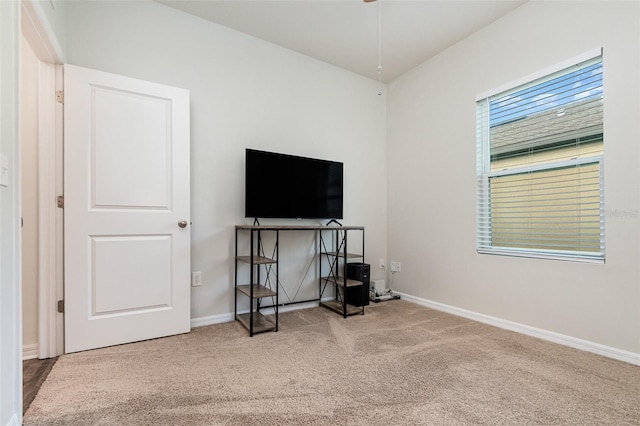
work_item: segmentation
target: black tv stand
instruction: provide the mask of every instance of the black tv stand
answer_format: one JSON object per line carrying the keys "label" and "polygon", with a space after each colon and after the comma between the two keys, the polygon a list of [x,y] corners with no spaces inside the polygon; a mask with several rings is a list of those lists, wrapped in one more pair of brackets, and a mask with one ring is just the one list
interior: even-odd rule
{"label": "black tv stand", "polygon": [[[325,225],[307,226],[279,225],[255,225],[236,225],[235,230],[235,273],[234,318],[247,328],[250,336],[267,331],[278,331],[278,307],[286,305],[305,302],[315,302],[346,317],[350,315],[364,314],[364,306],[352,306],[347,299],[347,292],[359,291],[365,292],[364,282],[347,278],[347,260],[354,258],[364,259],[364,227],[360,226]],[[320,256],[319,263],[318,292],[316,298],[304,301],[290,300],[287,304],[279,301],[279,234],[285,231],[316,232],[318,237],[316,256]],[[361,232],[362,245],[352,244],[351,249],[355,248],[355,252],[347,252],[348,232]],[[272,252],[266,253],[263,244],[262,233],[271,232],[274,244]],[[238,252],[238,241],[241,236],[245,238],[249,237],[249,252],[241,256]],[[245,313],[238,312],[238,297],[248,297],[249,311]],[[248,282],[241,283],[239,275],[240,264],[248,265],[249,270],[244,272],[242,280],[248,278]],[[326,300],[322,297],[329,288],[333,288],[333,299]],[[264,315],[259,311],[273,307],[274,315]],[[271,305],[263,305],[263,299],[271,299]]]}

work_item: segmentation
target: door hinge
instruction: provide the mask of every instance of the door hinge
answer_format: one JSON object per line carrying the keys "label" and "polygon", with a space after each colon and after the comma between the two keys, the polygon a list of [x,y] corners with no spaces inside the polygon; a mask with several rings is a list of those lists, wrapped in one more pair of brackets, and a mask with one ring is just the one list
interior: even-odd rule
{"label": "door hinge", "polygon": [[64,209],[64,196],[57,196],[57,207],[60,208]]}
{"label": "door hinge", "polygon": [[59,300],[57,303],[57,312],[60,313],[64,313],[64,300]]}
{"label": "door hinge", "polygon": [[56,92],[56,101],[61,104],[64,104],[64,91],[62,90],[60,90]]}

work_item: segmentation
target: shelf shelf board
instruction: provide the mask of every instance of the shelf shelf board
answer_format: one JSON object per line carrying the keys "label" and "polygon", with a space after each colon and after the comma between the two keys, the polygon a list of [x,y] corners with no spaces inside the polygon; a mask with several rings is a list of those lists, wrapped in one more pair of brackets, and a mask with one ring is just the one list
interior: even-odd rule
{"label": "shelf shelf board", "polygon": [[[275,330],[275,323],[269,318],[258,312],[253,312],[253,323],[254,321],[253,334],[258,333]],[[244,314],[237,314],[237,320],[248,330],[250,330],[250,313]]]}
{"label": "shelf shelf board", "polygon": [[256,231],[260,230],[279,231],[309,231],[313,230],[324,231],[333,231],[337,230],[341,231],[348,230],[357,230],[364,231],[364,226],[336,226],[318,225],[310,226],[288,225],[236,225],[236,229],[247,230],[252,230]]}
{"label": "shelf shelf board", "polygon": [[[345,278],[340,276],[336,277],[332,276],[326,276],[328,277],[323,277],[320,279],[324,282],[325,281],[336,284],[342,287],[344,287],[345,283]],[[346,287],[350,287],[361,286],[363,285],[363,282],[357,280],[346,278]]]}
{"label": "shelf shelf board", "polygon": [[[345,256],[344,252],[325,252],[322,254],[329,256],[344,258],[345,258]],[[360,258],[364,257],[360,254],[354,253],[347,253],[346,256],[347,259],[356,258]]]}
{"label": "shelf shelf board", "polygon": [[[328,308],[340,314],[344,314],[344,308],[342,302],[335,300],[325,301],[321,302],[321,306]],[[349,315],[363,314],[363,308],[354,306],[347,303],[346,308],[346,315],[351,316]]]}
{"label": "shelf shelf board", "polygon": [[[261,256],[254,256],[253,259],[253,264],[273,264],[277,263],[277,260],[276,260]],[[251,264],[251,256],[237,256],[237,259],[241,261],[246,263]]]}
{"label": "shelf shelf board", "polygon": [[237,290],[238,290],[251,298],[251,287],[253,287],[253,298],[270,297],[276,296],[278,294],[269,288],[263,285],[257,284],[251,285],[241,285],[237,286]]}

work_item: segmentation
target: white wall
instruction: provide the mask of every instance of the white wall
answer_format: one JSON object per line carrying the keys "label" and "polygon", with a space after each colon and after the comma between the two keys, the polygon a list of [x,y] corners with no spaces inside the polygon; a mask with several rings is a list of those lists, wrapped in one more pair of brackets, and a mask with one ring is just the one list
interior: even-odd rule
{"label": "white wall", "polygon": [[[27,349],[37,347],[38,339],[38,231],[39,216],[38,211],[38,61],[33,50],[25,39],[21,36],[21,93],[20,97],[21,105],[21,174],[22,216],[24,223],[22,230],[22,297],[23,347]],[[33,349],[24,355],[32,357],[38,353]]]}
{"label": "white wall", "polygon": [[15,1],[0,1],[0,152],[7,156],[9,168],[9,183],[8,187],[0,186],[0,425],[21,425],[22,413],[22,361],[20,308],[21,304],[20,287],[20,235],[19,146],[19,138],[18,83],[20,30],[19,21],[19,3]]}
{"label": "white wall", "polygon": [[[191,96],[192,176],[192,270],[202,270],[202,287],[192,289],[192,319],[233,313],[234,225],[252,222],[244,217],[244,152],[247,147],[345,162],[345,224],[366,226],[366,261],[376,266],[386,252],[386,123],[385,98],[377,96],[377,82],[337,68],[271,44],[183,13],[154,2],[98,2],[71,2],[66,4],[66,54],[68,63],[190,89]],[[288,248],[281,256],[284,276],[300,279],[304,271],[306,260]],[[313,243],[307,235],[289,236],[284,238],[298,240],[306,257]],[[385,272],[375,267],[373,277],[383,277]],[[263,224],[276,222],[263,220]]]}
{"label": "white wall", "polygon": [[[640,353],[639,209],[639,90],[640,18],[638,2],[529,2],[391,83],[389,89],[388,116],[388,211],[389,259],[402,261],[402,272],[394,277],[397,290],[417,297],[631,352]],[[481,255],[475,252],[475,95],[598,47],[604,47],[605,144],[606,264],[602,265]]]}

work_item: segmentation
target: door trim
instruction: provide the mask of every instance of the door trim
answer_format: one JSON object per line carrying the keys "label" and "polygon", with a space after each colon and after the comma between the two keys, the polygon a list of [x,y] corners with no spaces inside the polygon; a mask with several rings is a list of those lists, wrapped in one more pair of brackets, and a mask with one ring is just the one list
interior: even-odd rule
{"label": "door trim", "polygon": [[38,256],[38,357],[42,359],[57,356],[63,354],[63,319],[56,309],[57,300],[62,299],[63,289],[63,212],[58,210],[54,201],[57,195],[62,195],[62,170],[63,124],[62,105],[56,103],[55,94],[57,90],[62,90],[62,70],[63,54],[54,32],[43,13],[41,6],[30,0],[21,0],[21,31],[39,60],[38,81],[38,172],[38,201],[39,205]]}
{"label": "door trim", "polygon": [[57,39],[54,31],[46,17],[41,7],[47,7],[31,0],[21,0],[21,18],[22,32],[39,59],[44,62],[60,64],[64,63],[64,54],[60,44]]}
{"label": "door trim", "polygon": [[57,312],[57,301],[62,299],[62,252],[63,248],[62,235],[62,212],[55,204],[56,197],[62,193],[59,187],[62,181],[59,164],[61,148],[61,126],[56,124],[61,122],[61,104],[57,104],[55,96],[57,90],[56,65],[40,62],[39,67],[38,156],[39,236],[38,252],[39,257],[38,294],[39,301],[38,312],[39,358],[43,359],[57,356],[63,353],[63,341],[62,314]]}

